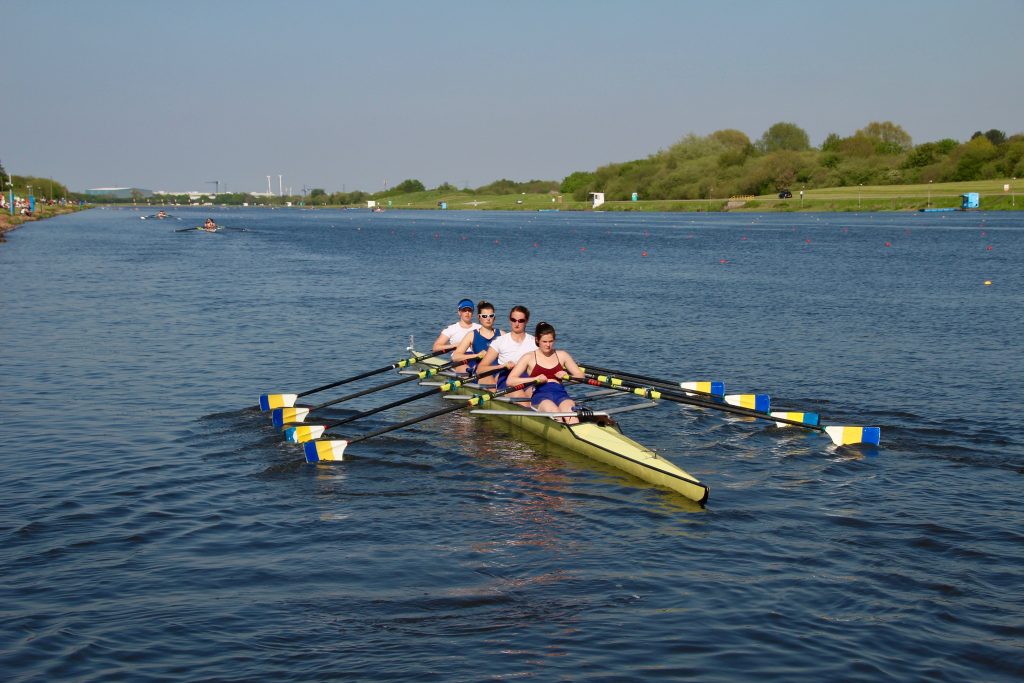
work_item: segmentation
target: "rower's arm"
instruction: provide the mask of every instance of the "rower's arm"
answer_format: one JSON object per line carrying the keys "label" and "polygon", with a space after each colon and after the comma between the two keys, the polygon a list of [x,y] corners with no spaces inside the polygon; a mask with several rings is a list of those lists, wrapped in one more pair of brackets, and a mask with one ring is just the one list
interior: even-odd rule
{"label": "rower's arm", "polygon": [[452,360],[460,362],[464,362],[474,358],[478,358],[481,356],[476,353],[470,353],[469,348],[473,341],[473,333],[466,335],[459,343],[451,355]]}
{"label": "rower's arm", "polygon": [[566,372],[573,377],[577,379],[582,379],[586,376],[579,367],[570,354],[563,352],[563,366]]}
{"label": "rower's arm", "polygon": [[497,349],[489,348],[477,366],[477,374],[481,375],[486,372],[499,368],[500,366],[496,363],[498,355]]}
{"label": "rower's arm", "polygon": [[530,377],[529,372],[533,369],[529,367],[532,354],[526,354],[519,360],[511,371],[506,380],[508,386],[518,385],[535,378],[540,383],[545,383],[548,379],[542,375],[537,378]]}
{"label": "rower's arm", "polygon": [[432,351],[436,353],[450,350],[455,348],[456,346],[449,344],[450,338],[442,331],[433,344]]}

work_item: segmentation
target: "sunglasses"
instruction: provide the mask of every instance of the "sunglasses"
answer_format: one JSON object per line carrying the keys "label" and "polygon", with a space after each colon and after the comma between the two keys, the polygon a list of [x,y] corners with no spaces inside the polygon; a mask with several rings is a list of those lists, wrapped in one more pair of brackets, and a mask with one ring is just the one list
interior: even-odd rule
{"label": "sunglasses", "polygon": [[462,308],[458,310],[461,312],[473,312],[473,309],[471,308]]}
{"label": "sunglasses", "polygon": [[526,323],[528,319],[526,318],[510,318],[511,323]]}
{"label": "sunglasses", "polygon": [[492,314],[479,314],[479,317],[483,319],[490,319],[495,317],[495,314],[491,313]]}

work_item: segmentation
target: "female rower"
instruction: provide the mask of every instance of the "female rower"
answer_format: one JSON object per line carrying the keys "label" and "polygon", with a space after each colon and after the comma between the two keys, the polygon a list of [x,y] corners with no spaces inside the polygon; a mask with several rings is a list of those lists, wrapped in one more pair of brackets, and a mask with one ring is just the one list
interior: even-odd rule
{"label": "female rower", "polygon": [[[480,326],[462,339],[451,355],[452,360],[467,363],[467,370],[471,375],[475,373],[480,362],[493,340],[502,334],[500,329],[495,329],[495,310],[493,305],[486,301],[480,301],[477,305],[477,313]],[[492,375],[479,379],[480,384],[494,384],[496,380]]]}
{"label": "female rower", "polygon": [[[443,329],[433,344],[432,352],[445,352],[455,350],[464,337],[481,326],[477,323],[472,322],[474,303],[468,299],[463,299],[458,303],[459,320]],[[465,363],[454,367],[453,370],[460,372],[465,370]]]}
{"label": "female rower", "polygon": [[[518,362],[506,380],[513,385],[536,378],[537,382],[531,398],[531,404],[536,410],[544,412],[573,412],[575,404],[562,385],[561,380],[571,377],[580,379],[584,378],[584,373],[567,352],[555,349],[555,328],[547,322],[541,322],[536,326],[535,335],[538,348],[535,352],[525,354]],[[578,417],[562,417],[562,421],[567,424],[575,424],[579,422]]]}
{"label": "female rower", "polygon": [[[517,305],[511,309],[509,317],[511,328],[510,333],[496,338],[492,341],[485,355],[477,366],[477,373],[481,374],[499,368],[504,368],[504,371],[497,374],[497,390],[504,390],[507,385],[508,372],[513,369],[523,355],[535,351],[537,347],[533,336],[525,332],[529,317],[529,311],[525,306]],[[529,389],[522,391],[510,393],[509,397],[529,397]]]}

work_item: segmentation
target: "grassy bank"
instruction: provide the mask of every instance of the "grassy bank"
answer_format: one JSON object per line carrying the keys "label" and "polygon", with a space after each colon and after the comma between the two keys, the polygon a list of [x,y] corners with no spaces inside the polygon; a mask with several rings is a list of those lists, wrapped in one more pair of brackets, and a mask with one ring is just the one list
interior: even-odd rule
{"label": "grassy bank", "polygon": [[58,215],[75,212],[82,209],[76,204],[71,204],[63,206],[59,205],[42,205],[41,203],[36,205],[36,212],[31,216],[23,216],[18,213],[11,215],[8,209],[4,209],[0,214],[0,242],[5,241],[4,233],[14,229],[25,223],[52,217]]}
{"label": "grassy bank", "polygon": [[[805,190],[802,198],[798,187],[792,187],[793,199],[781,200],[775,195],[764,195],[742,200],[731,200],[722,197],[694,200],[668,200],[608,201],[597,210],[613,211],[705,212],[710,211],[805,211],[809,212],[910,211],[927,208],[958,208],[961,204],[961,193],[979,192],[982,210],[1024,210],[1024,180],[1004,179],[974,182],[843,187]],[[570,195],[531,194],[511,195],[483,195],[464,192],[441,192],[434,190],[389,197],[378,201],[384,207],[409,209],[439,209],[439,202],[445,202],[449,210],[459,209],[542,210],[579,211],[591,209],[591,202],[574,200]],[[1011,184],[1011,193],[1003,191],[1004,184]]]}

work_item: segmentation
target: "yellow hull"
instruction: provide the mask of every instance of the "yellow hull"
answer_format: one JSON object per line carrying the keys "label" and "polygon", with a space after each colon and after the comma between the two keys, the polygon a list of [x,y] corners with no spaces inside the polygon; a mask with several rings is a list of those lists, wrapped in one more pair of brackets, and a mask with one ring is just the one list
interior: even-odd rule
{"label": "yellow hull", "polygon": [[[600,425],[592,422],[569,425],[551,419],[523,416],[522,413],[534,413],[530,409],[512,403],[496,400],[487,403],[488,408],[507,411],[507,415],[502,414],[497,416],[546,440],[628,473],[646,482],[676,491],[685,497],[703,505],[707,501],[709,489],[690,474],[654,452],[624,435],[617,427]],[[457,391],[463,394],[473,394],[481,391],[463,387]],[[433,358],[425,362],[430,365]]]}

